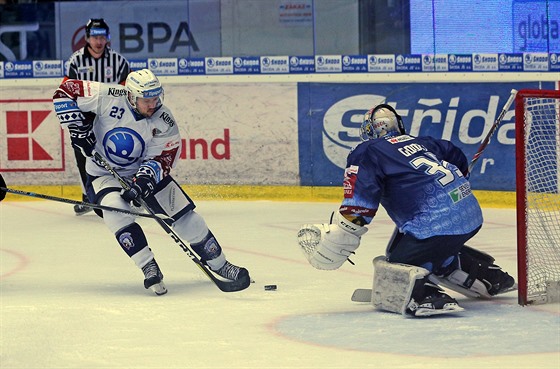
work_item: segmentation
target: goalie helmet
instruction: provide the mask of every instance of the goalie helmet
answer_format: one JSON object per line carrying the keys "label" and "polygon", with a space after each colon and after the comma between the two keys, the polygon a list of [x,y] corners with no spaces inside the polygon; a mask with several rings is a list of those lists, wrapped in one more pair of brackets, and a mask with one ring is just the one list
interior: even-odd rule
{"label": "goalie helmet", "polygon": [[89,38],[91,36],[104,36],[108,39],[110,39],[109,27],[102,17],[101,19],[90,19],[86,25],[86,38]]}
{"label": "goalie helmet", "polygon": [[401,135],[406,133],[402,119],[395,109],[389,105],[385,104],[381,104],[371,109],[365,114],[363,122],[360,129],[360,138],[364,141],[381,137],[390,134],[394,134]]}
{"label": "goalie helmet", "polygon": [[127,90],[127,100],[132,109],[139,114],[141,113],[137,109],[137,98],[151,98],[158,97],[159,99],[155,109],[160,107],[163,103],[164,91],[159,79],[155,76],[153,72],[148,69],[142,69],[142,70],[131,72],[127,77],[125,86]]}

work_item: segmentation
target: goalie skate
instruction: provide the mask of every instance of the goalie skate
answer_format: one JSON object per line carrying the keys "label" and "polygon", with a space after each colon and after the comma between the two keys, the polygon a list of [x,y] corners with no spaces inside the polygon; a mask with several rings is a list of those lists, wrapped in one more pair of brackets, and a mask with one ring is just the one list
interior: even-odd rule
{"label": "goalie skate", "polygon": [[440,309],[426,308],[418,308],[415,312],[414,316],[417,317],[424,317],[453,313],[457,313],[465,310],[456,303],[453,304],[448,304],[444,307]]}
{"label": "goalie skate", "polygon": [[[407,314],[417,317],[425,317],[435,315],[463,312],[464,308],[460,307],[455,300],[450,299],[454,301],[449,301],[442,303],[440,308],[436,309],[434,307],[434,301],[429,302],[427,301],[420,305],[413,300],[407,305]],[[371,303],[372,291],[371,289],[356,289],[351,296],[351,300],[354,302],[367,303]],[[415,313],[412,313],[413,309]],[[408,312],[408,310],[412,311]]]}
{"label": "goalie skate", "polygon": [[428,316],[462,312],[464,309],[458,305],[457,301],[441,291],[437,286],[430,283],[426,283],[426,288],[434,291],[423,299],[419,304],[413,298],[408,304],[406,310],[406,314],[416,317],[426,317]]}

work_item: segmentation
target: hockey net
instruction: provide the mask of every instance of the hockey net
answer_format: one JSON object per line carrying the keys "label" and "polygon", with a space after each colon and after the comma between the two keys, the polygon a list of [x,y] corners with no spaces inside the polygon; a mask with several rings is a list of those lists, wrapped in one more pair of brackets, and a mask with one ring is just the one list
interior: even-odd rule
{"label": "hockey net", "polygon": [[519,305],[540,304],[560,301],[560,117],[560,91],[540,90],[519,90],[516,99],[516,168],[518,269]]}

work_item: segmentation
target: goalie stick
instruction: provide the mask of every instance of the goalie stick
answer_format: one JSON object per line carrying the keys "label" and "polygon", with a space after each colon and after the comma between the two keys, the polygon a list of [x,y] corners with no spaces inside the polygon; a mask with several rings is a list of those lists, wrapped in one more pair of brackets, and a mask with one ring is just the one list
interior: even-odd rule
{"label": "goalie stick", "polygon": [[[169,225],[162,219],[154,217],[156,221],[185,253],[222,292],[233,292],[240,291],[249,287],[251,281],[249,277],[242,278],[232,281],[225,281],[217,278],[189,247],[181,239]],[[105,168],[121,185],[126,190],[130,190],[130,184],[116,172],[103,156],[96,152],[94,153],[95,160]],[[153,211],[142,198],[140,201],[142,205],[148,212],[150,214],[154,215]]]}
{"label": "goalie stick", "polygon": [[[488,145],[491,138],[502,121],[509,108],[515,99],[518,91],[514,89],[512,89],[509,97],[485,138],[474,155],[468,167],[468,173],[469,177],[474,166]],[[372,289],[356,289],[351,296],[351,301],[358,302],[371,302],[371,297]],[[396,227],[395,228],[387,246],[387,252],[389,252],[395,242],[398,242],[402,236]]]}
{"label": "goalie stick", "polygon": [[508,99],[504,105],[500,113],[496,119],[487,135],[479,147],[473,158],[470,163],[468,168],[468,172],[470,176],[470,174],[475,164],[478,160],[486,148],[492,136],[500,124],[508,110],[515,98],[518,91],[512,88],[510,95]]}
{"label": "goalie stick", "polygon": [[61,198],[53,196],[31,192],[7,188],[4,179],[0,173],[0,201],[4,200],[6,193],[10,193],[14,194],[42,199],[55,201],[65,203],[85,206],[98,209],[103,210],[119,213],[132,215],[140,217],[152,218],[156,217],[163,220],[165,219],[169,220],[170,218],[168,216],[161,214],[152,214],[140,213],[112,207],[85,202],[81,201],[77,201],[65,198]]}

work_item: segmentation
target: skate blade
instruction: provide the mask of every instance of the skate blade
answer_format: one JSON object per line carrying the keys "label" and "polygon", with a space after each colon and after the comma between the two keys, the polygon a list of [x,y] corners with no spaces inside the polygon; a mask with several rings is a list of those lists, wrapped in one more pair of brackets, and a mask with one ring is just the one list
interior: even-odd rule
{"label": "skate blade", "polygon": [[157,283],[149,287],[149,289],[153,291],[157,296],[163,295],[167,293],[167,289],[164,283],[162,282],[158,283]]}
{"label": "skate blade", "polygon": [[452,304],[447,306],[442,309],[438,309],[418,308],[415,312],[415,317],[424,317],[436,315],[440,315],[454,313],[458,313],[464,311],[464,308],[460,307],[461,306],[454,304]]}
{"label": "skate blade", "polygon": [[512,287],[502,290],[501,291],[496,294],[499,295],[510,292],[519,290],[518,289],[518,285],[516,282]]}

